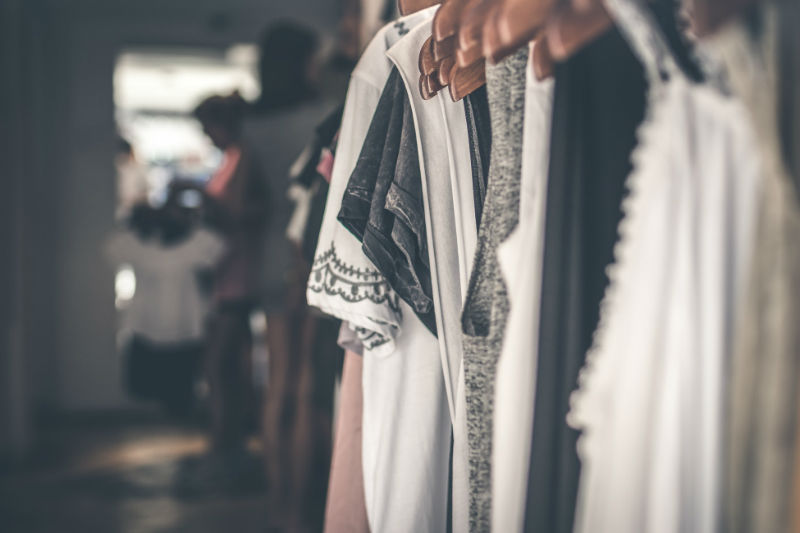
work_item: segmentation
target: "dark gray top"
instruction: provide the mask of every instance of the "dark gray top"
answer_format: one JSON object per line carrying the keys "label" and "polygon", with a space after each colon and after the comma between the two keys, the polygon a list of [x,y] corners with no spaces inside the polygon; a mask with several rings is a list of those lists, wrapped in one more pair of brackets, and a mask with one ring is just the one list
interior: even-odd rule
{"label": "dark gray top", "polygon": [[338,220],[362,242],[365,255],[371,260],[399,296],[408,303],[430,331],[436,334],[436,328],[428,254],[420,167],[414,122],[409,100],[401,77],[395,68],[390,75],[378,104],[355,168],[343,196]]}

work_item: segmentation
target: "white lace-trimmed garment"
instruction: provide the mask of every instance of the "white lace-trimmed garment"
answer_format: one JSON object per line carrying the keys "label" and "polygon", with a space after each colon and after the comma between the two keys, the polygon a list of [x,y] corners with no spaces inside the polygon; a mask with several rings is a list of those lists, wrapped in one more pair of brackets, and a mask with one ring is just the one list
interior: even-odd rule
{"label": "white lace-trimmed garment", "polygon": [[[719,530],[721,513],[720,483],[723,443],[724,376],[730,363],[735,311],[740,307],[752,256],[754,230],[762,176],[755,138],[741,104],[706,85],[691,84],[677,69],[651,20],[636,0],[606,0],[607,6],[650,73],[651,93],[649,116],[640,131],[640,145],[634,153],[634,170],[628,181],[630,196],[625,202],[620,241],[610,273],[611,284],[602,305],[600,323],[568,417],[571,425],[584,431],[578,444],[582,467],[575,531],[591,533],[713,533]],[[658,72],[666,67],[670,80],[661,83]]]}
{"label": "white lace-trimmed garment", "polygon": [[519,224],[510,237],[498,247],[497,254],[504,278],[509,290],[510,309],[502,353],[498,361],[495,390],[492,459],[492,531],[508,533],[522,531],[525,514],[525,499],[528,480],[535,400],[541,282],[544,249],[545,209],[549,161],[550,130],[553,96],[553,80],[537,81],[530,63],[527,72]]}
{"label": "white lace-trimmed garment", "polygon": [[370,529],[376,532],[437,532],[446,530],[450,434],[450,423],[438,342],[416,316],[410,307],[398,298],[381,274],[363,253],[362,244],[337,221],[343,194],[359,155],[375,109],[392,67],[385,52],[418,24],[431,21],[435,7],[388,24],[376,36],[367,48],[352,75],[344,110],[338,147],[318,246],[308,285],[307,295],[309,304],[350,323],[364,345],[363,378],[363,437],[362,456],[365,498]]}

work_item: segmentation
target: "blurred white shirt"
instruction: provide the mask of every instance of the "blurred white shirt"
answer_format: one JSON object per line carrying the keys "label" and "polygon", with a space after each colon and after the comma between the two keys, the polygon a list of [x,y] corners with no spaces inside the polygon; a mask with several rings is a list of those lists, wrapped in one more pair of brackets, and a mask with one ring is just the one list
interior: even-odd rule
{"label": "blurred white shirt", "polygon": [[214,267],[224,250],[224,242],[209,230],[199,229],[185,240],[171,246],[164,246],[158,238],[142,240],[134,232],[126,231],[117,233],[110,238],[106,250],[107,255],[115,266],[130,265],[135,275],[135,292],[123,315],[123,329],[126,334],[139,334],[154,342],[169,343],[202,339],[208,304],[197,282],[197,271]]}

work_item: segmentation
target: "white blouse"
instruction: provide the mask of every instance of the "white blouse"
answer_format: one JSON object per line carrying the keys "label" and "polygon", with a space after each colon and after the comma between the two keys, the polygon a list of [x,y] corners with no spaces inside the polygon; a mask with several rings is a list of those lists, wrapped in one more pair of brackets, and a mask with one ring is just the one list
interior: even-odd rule
{"label": "white blouse", "polygon": [[337,219],[343,194],[356,163],[379,99],[392,68],[385,52],[421,23],[430,23],[434,12],[433,7],[386,25],[368,46],[351,77],[323,223],[307,292],[309,304],[350,323],[364,345],[362,453],[365,499],[370,530],[378,532],[437,532],[446,530],[450,435],[450,420],[437,338],[430,333],[407,304],[399,298],[363,252],[361,243]]}
{"label": "white blouse", "polygon": [[418,87],[419,73],[418,60],[420,47],[431,34],[431,23],[425,23],[416,28],[389,50],[388,55],[398,69],[405,84],[415,121],[419,153],[428,247],[441,362],[453,430],[452,477],[452,531],[466,531],[468,524],[468,468],[466,416],[466,400],[464,394],[462,360],[461,309],[469,278],[469,272],[477,244],[477,233],[471,164],[464,102],[453,102],[445,89],[428,101],[422,99]]}
{"label": "white blouse", "polygon": [[601,308],[601,318],[569,417],[570,423],[583,431],[578,450],[583,461],[575,532],[643,533],[714,532],[719,528],[724,378],[730,360],[735,311],[740,303],[753,247],[752,237],[762,176],[753,138],[742,105],[709,87],[690,83],[675,69],[668,83],[652,88],[650,115],[640,132],[640,145],[634,153],[634,170],[628,181],[630,196],[625,202],[615,263],[610,270],[611,283]]}

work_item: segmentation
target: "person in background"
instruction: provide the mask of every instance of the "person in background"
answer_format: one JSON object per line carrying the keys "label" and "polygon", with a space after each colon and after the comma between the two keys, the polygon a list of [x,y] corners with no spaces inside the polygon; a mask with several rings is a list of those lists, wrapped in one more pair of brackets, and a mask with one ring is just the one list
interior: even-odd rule
{"label": "person in background", "polygon": [[271,526],[290,532],[319,524],[322,518],[330,450],[333,389],[337,364],[342,365],[336,344],[337,325],[311,315],[305,302],[305,286],[309,269],[298,247],[287,239],[287,228],[296,206],[288,193],[298,157],[314,138],[317,125],[341,103],[348,73],[330,65],[321,65],[317,34],[296,23],[285,21],[269,26],[261,36],[259,66],[262,89],[260,97],[249,106],[244,131],[248,143],[256,149],[265,168],[271,198],[269,227],[263,242],[266,259],[262,273],[263,290],[261,304],[267,318],[267,340],[270,368],[264,401],[263,428],[264,455],[269,488]]}
{"label": "person in background", "polygon": [[[243,469],[249,468],[245,446],[250,420],[254,413],[254,397],[251,377],[251,347],[250,314],[257,302],[261,291],[260,276],[264,235],[268,220],[269,202],[267,186],[258,158],[242,141],[242,129],[246,104],[237,92],[229,96],[212,96],[200,103],[193,113],[212,143],[223,152],[222,163],[201,191],[204,223],[221,236],[225,244],[225,251],[213,270],[212,311],[208,322],[206,360],[207,375],[210,388],[212,463],[209,482],[224,485],[227,481],[235,484]],[[181,187],[176,185],[171,193],[180,193]]]}
{"label": "person in background", "polygon": [[145,168],[137,160],[132,145],[125,139],[120,136],[117,141],[117,154],[115,160],[117,175],[117,199],[116,220],[123,221],[130,215],[133,207],[138,204],[147,202],[149,189]]}
{"label": "person in background", "polygon": [[203,330],[207,309],[207,300],[198,282],[199,272],[212,268],[224,250],[222,241],[210,231],[196,226],[190,211],[171,202],[158,210],[144,203],[133,206],[124,229],[120,228],[109,240],[105,252],[115,268],[125,264],[131,268],[135,277],[135,291],[121,310],[122,330],[125,339],[125,384],[127,392],[138,400],[155,401],[171,415],[184,418],[192,414],[195,406],[195,382],[199,374],[203,351]]}

